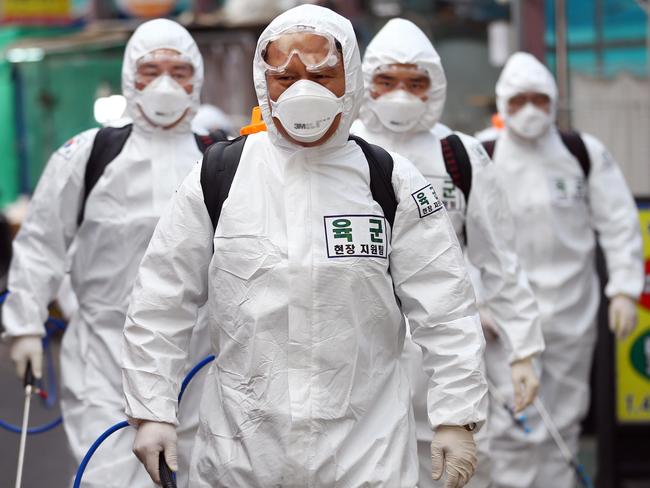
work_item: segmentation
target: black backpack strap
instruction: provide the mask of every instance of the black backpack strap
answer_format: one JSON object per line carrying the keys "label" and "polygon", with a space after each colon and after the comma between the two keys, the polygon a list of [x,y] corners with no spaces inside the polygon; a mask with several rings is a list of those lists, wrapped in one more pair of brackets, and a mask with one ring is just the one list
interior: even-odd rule
{"label": "black backpack strap", "polygon": [[456,187],[460,188],[464,195],[466,203],[469,201],[472,179],[472,168],[469,156],[462,141],[457,134],[452,134],[441,140],[441,146],[447,172],[451,177],[453,182]]}
{"label": "black backpack strap", "polygon": [[578,161],[583,171],[585,178],[589,178],[591,164],[589,154],[583,139],[579,132],[571,130],[569,131],[560,131],[560,136],[564,144],[570,152]]}
{"label": "black backpack strap", "polygon": [[197,146],[202,153],[205,153],[208,148],[214,143],[228,140],[227,134],[221,130],[216,131],[208,133],[210,134],[202,135],[194,134]]}
{"label": "black backpack strap", "polygon": [[85,205],[88,197],[93,188],[104,172],[106,167],[119,155],[132,131],[132,124],[117,128],[113,127],[102,127],[96,134],[93,145],[86,167],[84,177],[84,193],[80,207],[77,224],[81,225],[84,217]]}
{"label": "black backpack strap", "polygon": [[214,230],[216,230],[223,205],[228,196],[244,147],[246,136],[241,136],[233,140],[218,142],[207,149],[203,158],[200,177],[204,201],[212,222]]}
{"label": "black backpack strap", "polygon": [[496,140],[490,140],[486,141],[483,141],[482,144],[486,152],[491,159],[493,158],[496,142]]}
{"label": "black backpack strap", "polygon": [[368,162],[370,175],[370,188],[373,199],[379,203],[382,208],[385,217],[393,228],[397,205],[397,199],[392,185],[393,161],[392,157],[387,151],[380,147],[369,143],[358,136],[350,135],[348,139],[357,143],[363,152]]}

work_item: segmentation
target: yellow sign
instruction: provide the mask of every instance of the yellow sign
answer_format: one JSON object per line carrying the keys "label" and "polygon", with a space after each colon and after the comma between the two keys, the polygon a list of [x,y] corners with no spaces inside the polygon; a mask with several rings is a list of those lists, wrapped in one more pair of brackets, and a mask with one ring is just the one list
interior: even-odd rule
{"label": "yellow sign", "polygon": [[617,416],[619,423],[650,422],[650,206],[646,206],[639,209],[644,248],[645,271],[646,275],[645,286],[639,305],[639,323],[633,334],[625,340],[617,342],[616,351],[617,385]]}
{"label": "yellow sign", "polygon": [[45,24],[65,22],[70,20],[72,11],[72,0],[0,0],[0,18],[4,22],[39,24]]}

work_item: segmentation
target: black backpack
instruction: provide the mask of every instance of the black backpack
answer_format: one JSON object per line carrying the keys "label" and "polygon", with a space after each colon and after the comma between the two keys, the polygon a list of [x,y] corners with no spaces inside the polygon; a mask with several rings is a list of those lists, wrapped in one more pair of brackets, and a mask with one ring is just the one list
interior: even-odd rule
{"label": "black backpack", "polygon": [[[247,136],[241,136],[236,139],[215,144],[206,151],[203,159],[200,178],[205,204],[215,230],[217,226],[223,204],[227,197],[238,166]],[[373,198],[381,207],[388,222],[393,226],[397,205],[397,201],[392,183],[393,160],[389,153],[381,147],[371,144],[359,137],[350,134],[349,139],[357,143],[362,150],[368,162],[370,175],[370,187]],[[471,185],[471,164],[467,153],[459,137],[453,134],[441,141],[447,171],[451,175],[455,185],[460,188],[468,199]]]}
{"label": "black backpack", "polygon": [[[579,132],[571,130],[569,131],[560,131],[559,133],[563,143],[569,151],[578,161],[584,173],[585,179],[589,178],[591,164],[589,154],[583,139]],[[483,145],[490,158],[492,158],[495,150],[496,140],[484,141]]]}
{"label": "black backpack", "polygon": [[[104,172],[107,166],[120,154],[130,135],[133,127],[131,123],[122,127],[117,128],[113,127],[103,127],[97,133],[94,140],[93,145],[86,167],[84,177],[84,192],[83,199],[81,203],[77,221],[80,226],[84,218],[85,206],[88,197],[93,188]],[[228,140],[225,132],[219,131],[205,136],[201,136],[194,134],[198,149],[204,153],[209,146],[216,142]]]}

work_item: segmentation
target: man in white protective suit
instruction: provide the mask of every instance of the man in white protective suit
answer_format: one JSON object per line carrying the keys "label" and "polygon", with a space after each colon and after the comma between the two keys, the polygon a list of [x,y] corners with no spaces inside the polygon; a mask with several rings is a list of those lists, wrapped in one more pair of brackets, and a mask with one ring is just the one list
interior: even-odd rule
{"label": "man in white protective suit", "polygon": [[[596,231],[606,259],[609,278],[605,292],[609,299],[609,326],[619,339],[626,337],[636,325],[636,302],[643,287],[642,245],[636,206],[617,164],[602,143],[588,134],[561,133],[554,124],[557,104],[557,88],[551,73],[529,53],[516,53],[507,61],[496,86],[498,109],[506,124],[496,143],[487,143],[513,212],[517,231],[517,251],[539,305],[546,348],[540,358],[541,368],[539,397],[573,453],[577,453],[580,424],[588,410],[590,369],[597,333],[596,318],[600,295],[595,265]],[[525,435],[502,411],[495,411],[490,426],[494,481],[497,487],[566,488],[574,486],[573,474],[544,426],[536,409],[530,407],[526,411],[531,432]],[[503,355],[498,343],[488,345],[488,375],[496,381],[504,394],[512,395],[512,388],[504,379],[501,366]]]}
{"label": "man in white protective suit", "polygon": [[[179,366],[186,361],[186,345],[199,307],[208,302],[212,346],[219,353],[206,378],[190,475],[191,488],[246,487],[416,487],[417,457],[408,379],[399,361],[405,330],[404,314],[408,317],[414,342],[423,348],[423,366],[429,375],[428,412],[449,487],[464,487],[474,471],[476,458],[472,431],[486,419],[487,389],[481,365],[484,344],[471,285],[451,222],[431,186],[408,160],[360,140],[349,140],[349,128],[357,114],[363,91],[360,55],[350,21],[321,6],[303,5],[278,16],[260,35],[253,63],[253,77],[267,131],[213,146],[180,188],[168,212],[160,219],[136,281],[124,333],[123,368],[127,414],[138,427],[134,449],[156,481],[160,451],[173,462]],[[392,205],[383,197],[393,194]]]}
{"label": "man in white protective suit", "polygon": [[[448,139],[438,136],[439,121],[446,99],[446,77],[438,54],[424,33],[410,21],[397,18],[389,21],[370,42],[364,55],[362,68],[366,87],[359,118],[352,127],[351,132],[410,159],[442,198],[460,241],[465,244],[466,255],[471,264],[480,271],[481,291],[479,308],[483,325],[502,338],[510,352],[503,364],[510,363],[512,382],[519,394],[516,400],[516,409],[520,410],[532,402],[536,394],[538,382],[531,359],[542,352],[544,347],[535,300],[515,254],[514,225],[503,188],[498,183],[496,170],[479,142],[465,134],[447,132]],[[403,356],[411,381],[420,467],[419,488],[435,486],[431,474],[432,469],[431,444],[432,434],[427,413],[427,377],[423,374],[421,350],[407,336]],[[485,488],[490,482],[489,442],[484,428],[477,437],[479,452],[477,472],[468,486]],[[448,152],[459,144],[465,155],[465,168],[460,160],[454,167]],[[434,459],[434,470],[440,472],[439,459]],[[457,175],[467,173],[467,186]],[[490,409],[503,407],[492,405]]]}
{"label": "man in white protective suit", "polygon": [[[126,48],[122,72],[122,88],[133,124],[120,128],[91,129],[72,138],[52,156],[38,184],[25,219],[14,243],[8,288],[10,292],[3,310],[5,333],[11,340],[11,356],[16,363],[18,375],[22,377],[29,359],[37,377],[41,377],[43,324],[48,314],[47,306],[55,295],[69,263],[72,288],[80,303],[64,335],[61,354],[62,395],[61,406],[66,434],[75,459],[79,462],[95,439],[108,427],[125,418],[119,359],[122,334],[130,293],[138,267],[162,211],[183,179],[202,157],[199,139],[191,132],[190,123],[198,106],[203,77],[203,61],[194,40],[183,27],[169,20],[158,19],[143,24],[135,31]],[[131,451],[135,429],[118,431],[93,457],[84,475],[83,486],[107,488],[152,486],[151,480]],[[184,401],[182,431],[187,431],[182,452],[189,455],[198,419],[199,386],[193,385]],[[197,329],[187,361],[198,362],[210,349]],[[178,366],[185,371],[191,365]],[[179,486],[187,486],[181,477]]]}

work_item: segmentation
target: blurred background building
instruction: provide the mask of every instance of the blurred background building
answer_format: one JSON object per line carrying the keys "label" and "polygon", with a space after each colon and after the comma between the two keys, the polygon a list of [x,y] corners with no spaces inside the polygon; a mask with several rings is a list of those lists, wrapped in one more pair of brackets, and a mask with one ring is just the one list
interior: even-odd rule
{"label": "blurred background building", "polygon": [[[300,2],[295,0],[47,0],[0,0],[0,148],[0,207],[33,188],[50,153],[71,136],[91,126],[110,123],[121,116],[119,99],[111,96],[120,94],[120,66],[123,47],[131,32],[145,18],[169,15],[189,27],[198,41],[206,61],[206,84],[203,91],[203,101],[219,107],[232,117],[236,126],[244,124],[255,101],[251,78],[251,60],[257,35],[272,16]],[[448,101],[442,122],[470,134],[488,125],[494,108],[494,85],[500,69],[509,53],[519,49],[528,50],[547,62],[557,73],[563,95],[561,123],[574,125],[603,139],[621,162],[635,195],[650,195],[650,166],[647,161],[650,148],[650,104],[647,0],[329,0],[317,2],[341,12],[353,21],[362,49],[389,17],[402,16],[415,21],[433,40],[443,60],[449,80]]]}
{"label": "blurred background building", "polygon": [[[226,112],[235,127],[245,125],[256,102],[252,81],[252,59],[257,37],[268,21],[281,12],[305,1],[287,0],[0,0],[0,210],[17,201],[20,195],[31,193],[50,154],[68,139],[89,127],[121,123],[125,104],[120,95],[120,71],[124,46],[132,31],[147,18],[168,16],[189,27],[204,55],[206,70],[202,99]],[[649,0],[313,0],[352,19],[362,49],[390,17],[399,16],[413,20],[430,36],[441,56],[448,77],[448,98],[442,122],[470,134],[489,126],[495,107],[494,87],[500,71],[510,53],[525,49],[547,63],[558,79],[561,98],[559,124],[592,133],[605,142],[620,163],[634,194],[641,199],[650,197],[650,59]],[[644,476],[637,464],[626,467],[621,459],[632,459],[627,450],[646,443],[646,466],[650,466],[647,444],[650,421],[650,332],[645,351],[646,379],[627,382],[624,378],[635,375],[630,366],[623,372],[627,350],[618,349],[618,374],[614,370],[614,346],[610,341],[598,346],[596,366],[609,365],[596,373],[596,383],[605,384],[597,392],[598,415],[592,415],[592,431],[598,431],[600,488],[649,485],[618,484],[621,478]],[[627,383],[640,390],[633,411],[625,411]],[[650,315],[641,315],[642,325],[650,330]],[[3,366],[9,367],[9,360],[0,354]],[[629,437],[639,436],[637,444],[628,442]]]}

